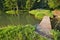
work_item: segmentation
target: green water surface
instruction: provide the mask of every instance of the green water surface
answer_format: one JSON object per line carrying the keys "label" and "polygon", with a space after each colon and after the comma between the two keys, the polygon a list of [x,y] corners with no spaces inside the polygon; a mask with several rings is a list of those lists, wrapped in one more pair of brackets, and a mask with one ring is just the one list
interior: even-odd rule
{"label": "green water surface", "polygon": [[41,21],[37,19],[32,15],[27,12],[21,12],[20,14],[16,15],[4,14],[6,15],[0,15],[0,26],[13,25],[17,25],[22,24],[20,25],[32,24],[32,25],[36,24],[40,22]]}

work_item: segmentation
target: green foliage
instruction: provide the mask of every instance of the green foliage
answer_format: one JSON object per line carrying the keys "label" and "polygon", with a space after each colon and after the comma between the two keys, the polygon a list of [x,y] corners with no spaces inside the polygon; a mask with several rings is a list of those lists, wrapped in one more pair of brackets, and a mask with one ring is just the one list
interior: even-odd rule
{"label": "green foliage", "polygon": [[60,7],[60,1],[58,0],[48,0],[48,4],[50,8],[54,8],[53,9],[58,7],[59,5]]}
{"label": "green foliage", "polygon": [[33,5],[34,4],[36,0],[27,0],[26,3],[26,9],[30,10]]}
{"label": "green foliage", "polygon": [[13,9],[16,8],[17,4],[17,0],[4,0],[4,3],[3,4],[5,8],[5,10],[12,10],[12,7]]}
{"label": "green foliage", "polygon": [[35,2],[37,0],[20,0],[19,4],[20,2],[20,8],[26,10],[30,10]]}
{"label": "green foliage", "polygon": [[4,0],[3,3],[5,9],[3,10],[7,13],[9,14],[13,14],[16,13],[14,14],[18,13],[18,5],[17,0]]}
{"label": "green foliage", "polygon": [[[35,27],[31,25],[24,25],[26,26],[19,25],[15,26],[11,25],[12,26],[8,26],[6,27],[0,28],[0,40],[48,40],[48,38],[44,37],[43,37],[35,32]],[[56,31],[52,30],[51,33],[53,37],[54,40],[58,40],[60,40],[60,39],[59,39],[60,35],[59,36],[60,32],[58,31]]]}
{"label": "green foliage", "polygon": [[38,10],[33,10],[29,11],[30,14],[35,15],[35,16],[37,19],[41,19],[45,16],[49,16],[49,17],[53,18],[53,16],[52,12],[49,11],[51,10],[49,10],[37,9]]}
{"label": "green foliage", "polygon": [[7,14],[17,14],[17,11],[11,10],[10,11],[6,11]]}
{"label": "green foliage", "polygon": [[40,0],[36,1],[38,2],[42,1]]}
{"label": "green foliage", "polygon": [[0,40],[46,40],[48,39],[41,36],[35,32],[35,27],[31,25],[29,25],[23,26],[20,25],[16,26],[9,26],[1,28],[0,29]]}
{"label": "green foliage", "polygon": [[51,33],[51,35],[53,35],[54,40],[60,40],[60,34],[59,36],[60,32],[57,30],[52,30]]}
{"label": "green foliage", "polygon": [[[29,10],[34,8],[35,7],[35,8],[47,6],[46,4],[48,4],[50,8],[58,8],[59,5],[60,7],[60,1],[58,0],[0,0],[0,9],[8,10],[12,10],[13,8],[13,10],[18,9],[22,10],[21,9],[27,10],[25,9]],[[35,4],[36,6],[34,6]],[[48,2],[47,3],[47,1],[48,1]],[[37,6],[37,5],[38,5],[39,6]]]}

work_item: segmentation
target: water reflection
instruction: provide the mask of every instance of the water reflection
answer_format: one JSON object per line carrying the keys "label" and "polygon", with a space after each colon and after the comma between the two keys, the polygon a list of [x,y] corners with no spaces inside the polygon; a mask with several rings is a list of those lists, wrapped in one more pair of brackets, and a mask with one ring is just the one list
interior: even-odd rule
{"label": "water reflection", "polygon": [[15,15],[1,15],[0,18],[0,26],[13,25],[17,25],[22,24],[20,25],[32,24],[33,25],[38,23],[39,22],[41,21],[37,19],[36,20],[34,16],[27,13],[23,13],[25,14],[19,14],[19,16]]}

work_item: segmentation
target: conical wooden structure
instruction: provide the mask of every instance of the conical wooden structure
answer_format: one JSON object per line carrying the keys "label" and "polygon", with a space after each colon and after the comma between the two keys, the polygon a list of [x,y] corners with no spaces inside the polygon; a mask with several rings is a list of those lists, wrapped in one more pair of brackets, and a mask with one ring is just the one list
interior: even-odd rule
{"label": "conical wooden structure", "polygon": [[52,28],[51,29],[51,24],[49,16],[44,16],[42,20],[38,26],[37,27],[37,32],[41,35],[46,37],[51,38],[51,36],[50,32]]}
{"label": "conical wooden structure", "polygon": [[51,25],[49,16],[44,16],[42,20],[39,25],[40,25],[41,30],[40,28],[40,30],[45,33],[48,34],[51,30]]}

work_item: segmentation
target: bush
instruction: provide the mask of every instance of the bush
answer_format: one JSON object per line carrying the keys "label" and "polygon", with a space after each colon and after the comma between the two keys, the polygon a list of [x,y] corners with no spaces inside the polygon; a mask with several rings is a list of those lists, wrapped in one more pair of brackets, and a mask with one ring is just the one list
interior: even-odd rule
{"label": "bush", "polygon": [[58,0],[48,0],[48,4],[50,8],[56,9],[59,8],[60,4],[60,1]]}
{"label": "bush", "polygon": [[8,14],[18,14],[16,10],[10,10],[5,12]]}
{"label": "bush", "polygon": [[44,40],[45,40],[47,39],[39,36],[41,35],[37,34],[36,35],[35,28],[34,27],[30,25],[29,27],[29,25],[23,26],[19,25],[17,26],[11,26],[0,28],[0,40],[41,40],[39,39]]}
{"label": "bush", "polygon": [[41,19],[45,16],[49,16],[49,17],[53,18],[53,13],[49,11],[51,10],[38,9],[34,10],[29,11],[30,14],[35,15],[35,16],[37,19]]}
{"label": "bush", "polygon": [[[0,40],[49,40],[45,37],[43,37],[35,32],[35,27],[31,25],[29,25],[23,26],[19,25],[17,26],[9,26],[1,28],[0,29]],[[60,33],[59,31],[52,31],[53,36],[54,40],[58,40],[59,38],[58,37]]]}

